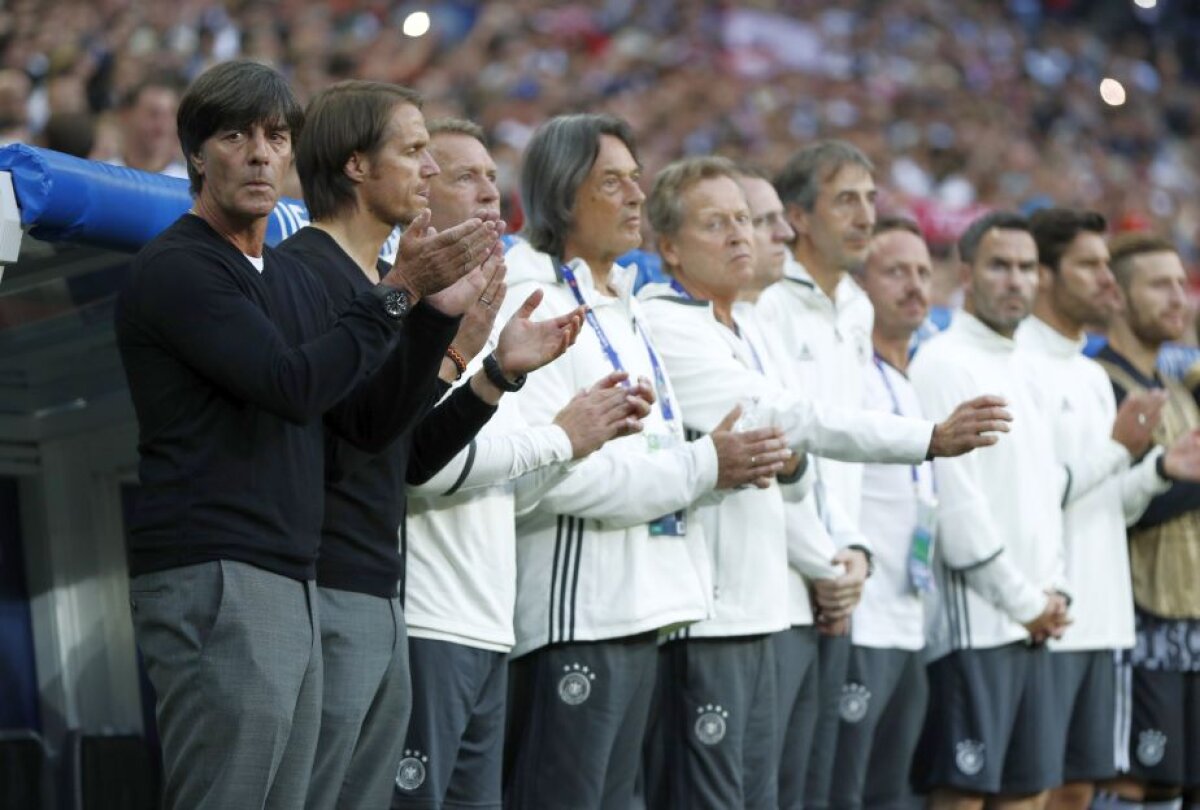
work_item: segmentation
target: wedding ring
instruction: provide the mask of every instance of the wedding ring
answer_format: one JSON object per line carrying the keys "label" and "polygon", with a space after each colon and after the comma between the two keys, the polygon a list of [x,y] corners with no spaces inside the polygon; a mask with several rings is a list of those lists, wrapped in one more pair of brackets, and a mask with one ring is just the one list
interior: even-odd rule
{"label": "wedding ring", "polygon": [[480,297],[479,301],[486,307],[490,307],[492,303],[491,299]]}
{"label": "wedding ring", "polygon": [[750,458],[750,463],[752,466],[756,465],[756,457],[757,456],[753,455]]}

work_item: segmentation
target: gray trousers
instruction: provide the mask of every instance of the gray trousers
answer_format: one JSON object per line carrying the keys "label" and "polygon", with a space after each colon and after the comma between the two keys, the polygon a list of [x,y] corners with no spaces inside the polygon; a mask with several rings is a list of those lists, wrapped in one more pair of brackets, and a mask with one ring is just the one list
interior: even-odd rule
{"label": "gray trousers", "polygon": [[659,705],[656,742],[662,762],[661,773],[647,772],[646,806],[658,810],[723,810],[736,807],[745,810],[776,810],[777,715],[776,672],[772,635],[739,637],[687,639],[668,642],[661,647],[659,671]]}
{"label": "gray trousers", "polygon": [[822,810],[830,806],[830,793],[840,720],[840,701],[850,657],[851,639],[848,634],[840,636],[819,635],[818,685],[819,693],[818,712],[808,770],[804,806],[810,810]]}
{"label": "gray trousers", "polygon": [[404,735],[412,705],[406,629],[399,600],[322,587],[317,589],[320,605],[322,650],[325,672],[319,737],[306,806],[307,810],[381,810],[388,807],[403,752]]}
{"label": "gray trousers", "polygon": [[321,646],[315,585],[290,579],[243,563],[224,560],[159,571],[132,579],[130,589],[135,635],[157,696],[156,713],[163,750],[164,807],[185,810],[295,809],[303,806],[317,740],[322,688]]}
{"label": "gray trousers", "polygon": [[392,810],[438,810],[453,808],[472,808],[476,810],[500,810],[502,803],[502,774],[508,666],[507,654],[439,640],[410,637],[409,648],[414,704],[405,740],[405,752],[392,801]]}
{"label": "gray trousers", "polygon": [[636,636],[604,641],[561,643],[544,647],[513,660],[509,673],[510,692],[505,762],[504,806],[512,810],[628,810],[633,804],[643,742],[656,676],[658,657],[655,633],[644,633]]}
{"label": "gray trousers", "polygon": [[818,668],[819,646],[818,633],[814,626],[796,626],[772,635],[777,675],[778,769],[778,802],[781,810],[799,810],[804,807],[804,794],[818,713]]}
{"label": "gray trousers", "polygon": [[840,699],[840,725],[831,791],[831,805],[839,810],[915,808],[921,804],[910,787],[910,774],[913,757],[922,731],[928,697],[928,687],[922,651],[853,646],[847,675]]}

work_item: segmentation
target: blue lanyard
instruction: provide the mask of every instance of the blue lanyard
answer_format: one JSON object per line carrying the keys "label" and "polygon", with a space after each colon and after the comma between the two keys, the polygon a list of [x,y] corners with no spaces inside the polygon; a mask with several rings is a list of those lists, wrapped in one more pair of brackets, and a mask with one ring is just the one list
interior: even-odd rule
{"label": "blue lanyard", "polygon": [[[615,371],[620,372],[626,371],[615,348],[608,338],[591,306],[586,302],[573,271],[564,264],[561,269],[562,275],[579,305],[585,308],[585,318],[595,333],[603,351]],[[633,324],[634,331],[642,338],[654,375],[660,408],[664,419],[670,428],[675,429],[675,418],[665,375],[657,355],[645,334],[638,324],[635,317]]]}
{"label": "blue lanyard", "polygon": [[[759,373],[765,375],[765,370],[757,350],[750,339],[739,326],[738,335],[749,349],[755,366]],[[669,281],[669,285],[678,295],[686,300],[695,300],[693,296],[679,283],[677,279],[673,278]]]}
{"label": "blue lanyard", "polygon": [[[899,416],[905,416],[901,411],[897,395],[890,380],[884,368],[884,361],[876,351],[873,355],[873,361],[879,373],[891,400],[894,415]],[[915,488],[919,488],[918,465],[911,465],[910,468],[912,480]]]}

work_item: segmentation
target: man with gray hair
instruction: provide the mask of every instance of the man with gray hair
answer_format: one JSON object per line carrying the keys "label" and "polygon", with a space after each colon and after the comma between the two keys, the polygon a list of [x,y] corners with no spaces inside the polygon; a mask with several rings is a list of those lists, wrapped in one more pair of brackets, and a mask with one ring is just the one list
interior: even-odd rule
{"label": "man with gray hair", "polygon": [[579,390],[615,370],[637,378],[657,404],[644,420],[644,433],[608,442],[570,476],[549,490],[517,524],[518,577],[505,798],[510,807],[628,809],[632,804],[656,674],[658,633],[709,617],[714,595],[703,536],[689,511],[692,503],[714,492],[757,482],[765,486],[789,454],[777,430],[769,428],[739,433],[730,430],[737,412],[729,414],[708,437],[685,441],[683,415],[652,334],[631,289],[634,274],[614,260],[640,244],[643,195],[632,133],[625,122],[605,114],[555,117],[538,128],[527,149],[521,185],[528,241],[507,252],[511,293],[519,298],[537,288],[544,292],[543,312],[552,315],[588,306],[587,322],[573,350],[531,377],[517,401],[531,424],[546,424]]}

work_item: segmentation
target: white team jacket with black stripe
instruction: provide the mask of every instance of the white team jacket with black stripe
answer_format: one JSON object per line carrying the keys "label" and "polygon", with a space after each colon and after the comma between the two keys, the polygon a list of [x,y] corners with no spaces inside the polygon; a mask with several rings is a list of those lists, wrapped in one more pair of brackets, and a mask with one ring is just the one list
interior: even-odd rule
{"label": "white team jacket with black stripe", "polygon": [[[741,336],[717,321],[709,304],[682,299],[667,285],[649,285],[640,293],[683,407],[688,427],[702,433],[712,430],[734,405],[751,402],[759,423],[783,427],[792,449],[847,460],[876,459],[909,463],[923,458],[927,450],[931,424],[874,412],[828,408],[814,402],[776,368],[771,347],[752,316],[740,307],[735,310]],[[767,632],[807,622],[788,606],[788,565],[795,552],[787,541],[784,500],[799,501],[799,497],[780,497],[773,488],[766,490],[742,490],[728,497],[721,505],[701,509],[719,596],[714,619],[688,629],[691,636],[725,636]]]}
{"label": "white team jacket with black stripe", "polygon": [[[1052,649],[1072,651],[1126,648],[1134,645],[1134,616],[1126,531],[1127,522],[1136,522],[1154,496],[1167,490],[1169,482],[1159,477],[1154,466],[1163,449],[1156,447],[1137,464],[1113,476],[1067,506],[1064,513],[1064,538],[1066,557],[1066,577],[1073,599],[1071,610],[1074,622],[1061,640],[1051,642]],[[1046,373],[1040,375],[1048,403],[1048,416],[1059,459],[1068,462],[1091,453],[1099,438],[1110,434],[1117,409],[1111,382],[1102,367],[1082,354],[1084,339],[1070,340],[1036,317],[1030,317],[1017,329],[1017,343],[1038,353]]]}
{"label": "white team jacket with black stripe", "polygon": [[[872,354],[871,336],[874,314],[870,300],[856,282],[847,275],[840,280],[831,299],[815,282],[804,267],[789,255],[785,267],[785,276],[763,292],[756,306],[763,329],[773,336],[791,366],[790,370],[811,398],[830,408],[860,409],[863,402],[862,372],[870,365]],[[826,458],[818,460],[823,486],[830,499],[838,501],[850,525],[857,526],[861,499],[863,465]],[[932,428],[930,423],[926,445]]]}
{"label": "white team jacket with black stripe", "polygon": [[[517,399],[505,394],[495,414],[468,447],[425,484],[408,489],[406,537],[405,619],[410,637],[439,640],[497,652],[508,652],[514,643],[513,616],[517,579],[515,542],[515,503],[558,481],[570,472],[572,452],[569,436],[556,425],[529,426],[521,415]],[[462,380],[465,385],[481,362],[477,357]]]}
{"label": "white team jacket with black stripe", "polygon": [[[688,507],[699,498],[711,494],[717,478],[717,456],[710,439],[682,442],[682,422],[673,427],[664,420],[662,405],[657,403],[644,423],[644,433],[613,440],[583,461],[517,518],[517,578],[514,657],[551,643],[614,639],[703,620],[711,614],[710,573],[702,529],[692,514],[687,514],[685,535],[650,535],[650,521]],[[547,424],[579,389],[590,386],[613,370],[592,326],[586,322],[575,345],[556,361],[530,375],[518,398],[522,413],[530,424]],[[609,277],[619,296],[601,295],[594,287],[588,266],[578,260],[572,264],[582,292],[629,375],[656,380],[646,343],[655,341],[636,300],[629,296],[635,273],[614,265]],[[509,288],[501,321],[537,287],[546,295],[534,317],[555,317],[576,308],[576,300],[550,257],[520,242],[506,253]],[[679,409],[669,382],[655,385],[658,397]]]}
{"label": "white team jacket with black stripe", "polygon": [[986,393],[1005,397],[1014,421],[996,444],[956,458],[933,461],[938,490],[937,589],[927,621],[927,649],[932,659],[955,649],[996,647],[1028,638],[1022,624],[1039,616],[1046,602],[1046,590],[1071,591],[1066,581],[1063,536],[1063,505],[1087,492],[1128,462],[1128,454],[1105,433],[1096,438],[1089,457],[1067,467],[1057,457],[1050,421],[1051,408],[1035,356],[965,312],[957,313],[949,329],[922,345],[911,365],[909,374],[927,417],[944,418],[960,402]]}

